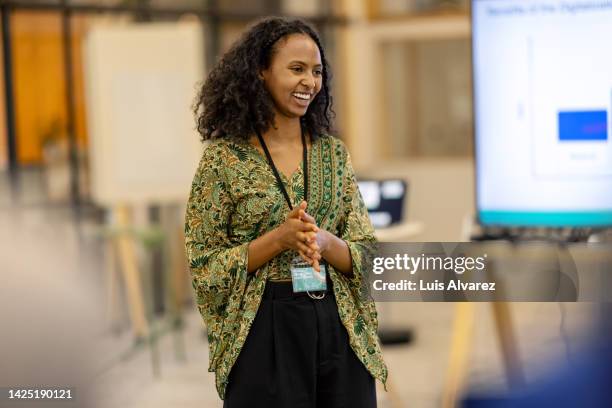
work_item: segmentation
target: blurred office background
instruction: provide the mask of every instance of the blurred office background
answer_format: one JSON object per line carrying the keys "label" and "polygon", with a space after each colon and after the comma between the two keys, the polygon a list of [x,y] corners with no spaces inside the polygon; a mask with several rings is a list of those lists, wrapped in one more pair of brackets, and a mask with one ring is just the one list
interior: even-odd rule
{"label": "blurred office background", "polygon": [[[359,177],[404,179],[409,185],[404,211],[405,220],[415,226],[400,241],[464,241],[475,209],[469,1],[459,0],[124,0],[1,1],[2,47],[0,69],[0,213],[3,289],[3,322],[0,357],[19,356],[3,367],[2,386],[62,384],[63,373],[66,385],[86,379],[95,386],[86,393],[101,407],[221,407],[208,366],[208,349],[201,320],[193,305],[180,234],[184,202],[140,202],[118,208],[99,201],[92,193],[92,122],[107,118],[92,118],[86,90],[86,44],[89,33],[97,27],[128,28],[138,24],[196,25],[201,35],[201,78],[251,21],[264,15],[292,15],[306,18],[318,28],[332,66],[338,134],[347,142]],[[455,304],[407,303],[379,306],[381,326],[412,329],[412,342],[384,347],[391,374],[390,392],[378,391],[380,407],[441,407],[446,387],[456,313]],[[556,367],[564,367],[584,341],[597,314],[595,306],[587,304],[511,304],[517,354],[526,382],[535,381]],[[460,396],[469,390],[495,393],[508,390],[509,382],[490,305],[476,304],[472,338],[466,353]],[[45,364],[23,364],[25,360],[38,358],[34,351],[56,356]],[[184,103],[188,110],[196,89]]]}

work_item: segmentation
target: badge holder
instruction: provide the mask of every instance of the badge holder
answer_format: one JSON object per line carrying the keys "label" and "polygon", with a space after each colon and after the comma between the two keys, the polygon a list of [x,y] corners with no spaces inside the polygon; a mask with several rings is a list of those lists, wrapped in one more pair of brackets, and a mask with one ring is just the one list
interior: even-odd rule
{"label": "badge holder", "polygon": [[302,292],[306,292],[310,298],[319,300],[325,298],[325,292],[319,294],[309,293],[312,291],[324,291],[327,289],[326,274],[326,265],[323,263],[320,264],[320,272],[318,272],[309,264],[300,257],[295,257],[291,263],[292,284],[294,293]]}

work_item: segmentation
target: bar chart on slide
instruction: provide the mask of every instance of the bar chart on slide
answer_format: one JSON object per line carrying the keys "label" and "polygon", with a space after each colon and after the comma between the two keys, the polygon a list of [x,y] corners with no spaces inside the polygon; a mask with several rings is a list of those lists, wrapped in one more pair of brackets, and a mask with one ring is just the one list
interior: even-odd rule
{"label": "bar chart on slide", "polygon": [[599,110],[595,111],[562,111],[558,113],[559,141],[606,141],[608,137],[608,114],[606,110]]}

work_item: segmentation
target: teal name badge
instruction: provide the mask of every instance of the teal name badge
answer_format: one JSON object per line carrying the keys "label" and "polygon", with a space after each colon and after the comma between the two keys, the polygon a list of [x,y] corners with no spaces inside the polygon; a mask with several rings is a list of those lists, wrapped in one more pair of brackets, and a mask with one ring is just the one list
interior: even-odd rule
{"label": "teal name badge", "polygon": [[324,264],[320,264],[320,272],[317,272],[312,266],[307,263],[300,257],[297,257],[292,260],[291,265],[292,284],[294,292],[321,291],[326,290],[327,287],[326,282],[326,270]]}

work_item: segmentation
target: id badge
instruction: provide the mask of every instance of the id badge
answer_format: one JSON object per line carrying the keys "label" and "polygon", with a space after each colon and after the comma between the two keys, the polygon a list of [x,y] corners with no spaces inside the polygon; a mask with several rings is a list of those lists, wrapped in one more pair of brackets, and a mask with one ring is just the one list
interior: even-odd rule
{"label": "id badge", "polygon": [[321,263],[320,266],[320,272],[318,272],[309,264],[300,257],[295,257],[291,263],[291,270],[293,290],[295,292],[320,291],[326,290],[326,271],[325,264]]}

